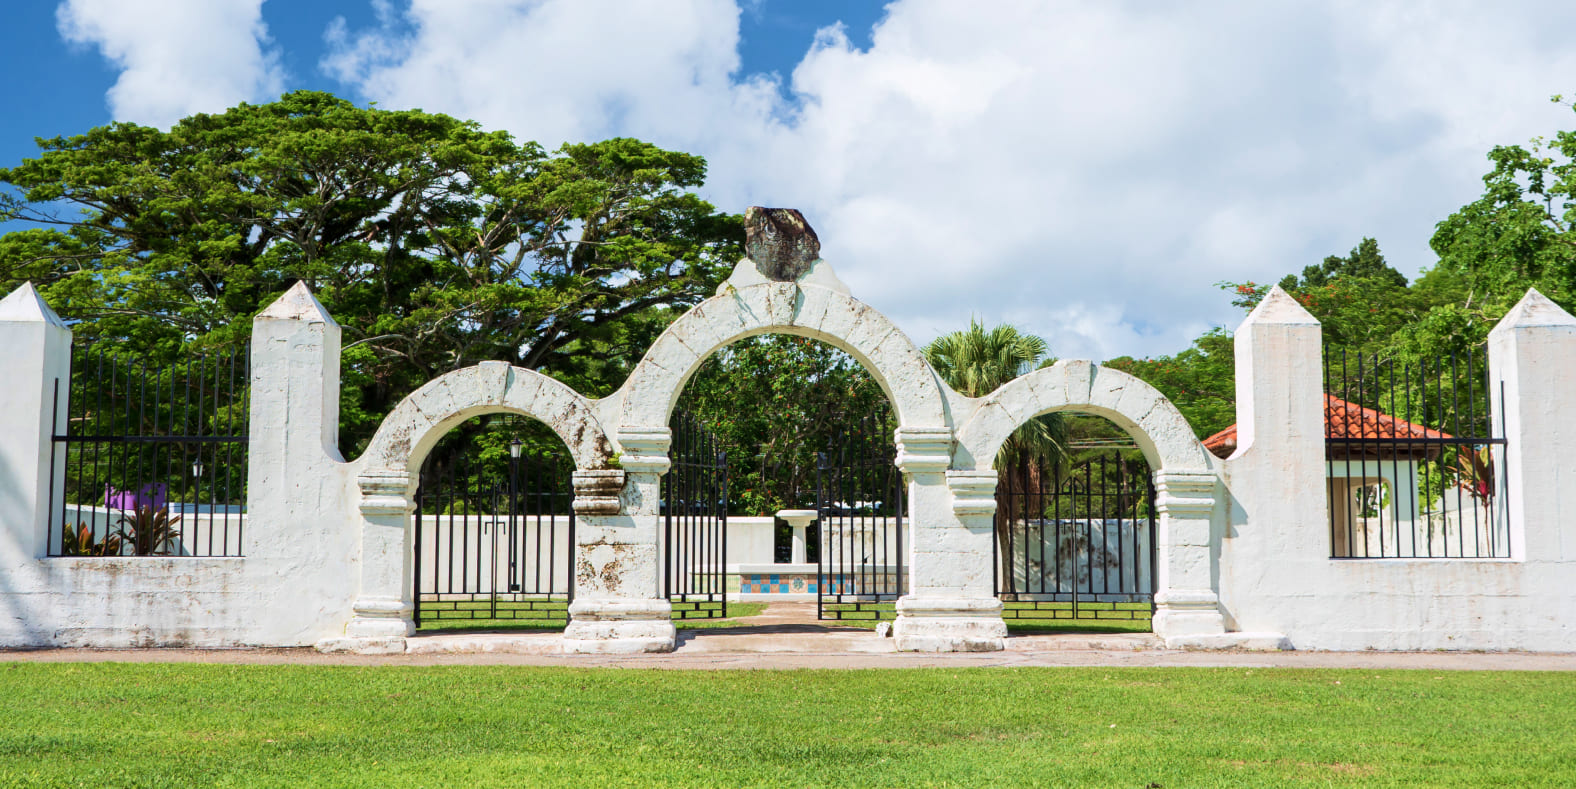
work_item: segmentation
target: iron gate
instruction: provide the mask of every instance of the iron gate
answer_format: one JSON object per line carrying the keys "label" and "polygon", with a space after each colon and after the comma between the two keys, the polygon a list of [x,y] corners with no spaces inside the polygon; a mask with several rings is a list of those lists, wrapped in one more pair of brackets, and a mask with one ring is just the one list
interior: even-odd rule
{"label": "iron gate", "polygon": [[1066,469],[1057,468],[1047,477],[1024,474],[1017,480],[1002,479],[998,484],[995,545],[997,591],[1004,604],[1003,618],[1028,622],[1036,619],[1143,620],[1153,617],[1155,493],[1147,463],[1108,451]]}
{"label": "iron gate", "polygon": [[896,466],[892,421],[884,410],[861,419],[833,441],[834,445],[818,455],[816,539],[819,545],[816,591],[820,620],[887,619],[895,618],[895,602],[906,590],[906,565],[904,528],[905,503],[903,475]]}
{"label": "iron gate", "polygon": [[726,453],[718,451],[716,438],[690,414],[679,411],[672,420],[673,438],[670,469],[662,478],[661,508],[664,518],[664,586],[676,619],[726,618],[726,523],[728,495]]}
{"label": "iron gate", "polygon": [[575,519],[572,511],[571,464],[560,456],[525,454],[515,442],[509,457],[478,459],[469,452],[450,453],[434,464],[437,452],[425,463],[416,498],[414,575],[416,580],[414,621],[418,627],[562,626],[568,619],[567,607],[573,592],[572,579]]}

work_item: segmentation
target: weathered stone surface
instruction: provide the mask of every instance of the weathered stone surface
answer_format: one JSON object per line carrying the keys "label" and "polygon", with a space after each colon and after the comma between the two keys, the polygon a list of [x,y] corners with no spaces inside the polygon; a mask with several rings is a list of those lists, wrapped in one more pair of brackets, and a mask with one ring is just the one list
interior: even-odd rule
{"label": "weathered stone surface", "polygon": [[616,470],[578,470],[573,473],[572,480],[575,497],[573,503],[574,512],[578,515],[617,515],[621,509],[620,494],[625,484],[625,471]]}
{"label": "weathered stone surface", "polygon": [[959,652],[999,651],[1005,648],[1006,626],[1000,615],[1002,603],[994,597],[983,598],[927,597],[911,595],[900,599],[897,605],[897,618],[893,625],[893,634],[898,651],[939,652]]}
{"label": "weathered stone surface", "polygon": [[745,211],[746,253],[763,276],[777,282],[793,282],[808,272],[820,255],[819,239],[799,210],[751,206]]}
{"label": "weathered stone surface", "polygon": [[[980,401],[958,431],[959,457],[971,460],[977,468],[988,468],[996,452],[1012,431],[1037,415],[1053,410],[1083,411],[1107,417],[1129,431],[1147,453],[1152,466],[1171,470],[1208,471],[1210,467],[1205,451],[1186,420],[1166,398],[1148,384],[1124,372],[1074,360],[1037,370],[1010,382]],[[1059,399],[1075,393],[1085,395],[1085,400]],[[1141,420],[1145,429],[1137,429]]]}
{"label": "weathered stone surface", "polygon": [[[773,332],[810,337],[846,350],[864,365],[892,399],[901,424],[916,427],[947,427],[948,421],[944,395],[934,374],[913,342],[879,312],[845,294],[801,283],[796,290],[773,282],[738,289],[706,300],[669,326],[637,365],[623,387],[611,398],[621,403],[620,428],[666,424],[673,402],[694,369],[716,348],[745,337]],[[816,327],[799,322],[804,308],[821,317]]]}

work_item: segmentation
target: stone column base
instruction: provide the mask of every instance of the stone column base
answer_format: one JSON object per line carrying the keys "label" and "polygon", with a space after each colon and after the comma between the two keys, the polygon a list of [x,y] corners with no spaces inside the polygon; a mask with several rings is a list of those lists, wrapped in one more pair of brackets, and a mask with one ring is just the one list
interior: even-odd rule
{"label": "stone column base", "polygon": [[407,639],[402,637],[374,638],[337,637],[320,640],[315,645],[317,651],[325,653],[346,653],[372,655],[404,654],[407,650]]}
{"label": "stone column base", "polygon": [[1167,641],[1168,645],[1176,638],[1221,635],[1226,632],[1223,617],[1218,608],[1218,598],[1212,590],[1167,589],[1155,593],[1155,611],[1152,622],[1153,632]]}
{"label": "stone column base", "polygon": [[407,638],[415,633],[412,606],[400,599],[384,598],[360,598],[352,605],[353,616],[347,627],[345,636],[321,640],[315,645],[318,650],[324,652],[348,652],[360,654],[396,654],[405,652]]}
{"label": "stone column base", "polygon": [[569,606],[570,621],[564,632],[563,649],[566,653],[595,654],[624,654],[673,651],[676,644],[676,630],[671,620],[672,604],[666,599],[593,599],[575,601]]}
{"label": "stone column base", "polygon": [[898,600],[896,607],[898,615],[893,627],[896,648],[900,651],[943,652],[970,652],[999,651],[1005,648],[1006,625],[1001,616],[1002,604],[997,598],[921,598],[905,596]]}

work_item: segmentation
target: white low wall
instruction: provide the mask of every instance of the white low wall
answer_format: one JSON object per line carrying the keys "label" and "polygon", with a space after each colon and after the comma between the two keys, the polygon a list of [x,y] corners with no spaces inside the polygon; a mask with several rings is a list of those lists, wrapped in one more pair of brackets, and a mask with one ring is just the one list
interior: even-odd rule
{"label": "white low wall", "polygon": [[[1131,519],[1061,519],[1033,521],[1031,526],[1020,522],[1014,529],[1012,552],[1014,559],[1012,588],[1026,600],[1037,594],[1093,594],[1113,598],[1148,594],[1153,588],[1153,570],[1151,530],[1148,522]],[[1057,545],[1057,534],[1064,535],[1062,544]]]}
{"label": "white low wall", "polygon": [[1229,630],[1281,636],[1285,647],[1327,650],[1429,650],[1438,649],[1576,651],[1576,478],[1576,321],[1534,292],[1495,328],[1490,341],[1490,378],[1496,393],[1504,386],[1504,413],[1495,415],[1494,424],[1507,426],[1507,443],[1499,470],[1507,474],[1508,533],[1509,559],[1333,558],[1321,393],[1322,379],[1319,325],[1285,295],[1257,310],[1236,334],[1239,415],[1239,450],[1219,464],[1230,510],[1217,513],[1214,536],[1220,600]]}

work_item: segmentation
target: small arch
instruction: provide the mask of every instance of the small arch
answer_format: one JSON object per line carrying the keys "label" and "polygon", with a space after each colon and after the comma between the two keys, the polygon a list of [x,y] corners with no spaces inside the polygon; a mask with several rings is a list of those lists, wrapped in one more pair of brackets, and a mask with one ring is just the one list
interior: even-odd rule
{"label": "small arch", "polygon": [[900,426],[911,427],[948,427],[946,401],[936,377],[917,346],[886,317],[868,305],[842,293],[819,286],[789,283],[770,283],[730,289],[697,305],[671,325],[653,344],[621,389],[620,428],[666,426],[685,384],[711,354],[730,343],[756,335],[778,332],[822,341],[851,355],[873,376],[896,410]]}
{"label": "small arch", "polygon": [[1207,471],[1210,467],[1204,448],[1185,418],[1165,396],[1144,381],[1122,371],[1080,360],[1062,361],[1012,380],[981,400],[978,407],[958,432],[957,454],[954,464],[957,468],[991,469],[996,453],[1013,431],[1036,416],[1057,411],[1076,410],[1104,417],[1131,435],[1154,471]]}
{"label": "small arch", "polygon": [[488,413],[513,413],[533,418],[550,428],[564,443],[579,470],[605,469],[613,452],[609,440],[589,402],[575,390],[537,371],[511,366],[504,362],[484,362],[439,376],[402,400],[382,423],[363,456],[371,467],[404,470],[415,475],[430,450],[450,429],[473,417]]}

